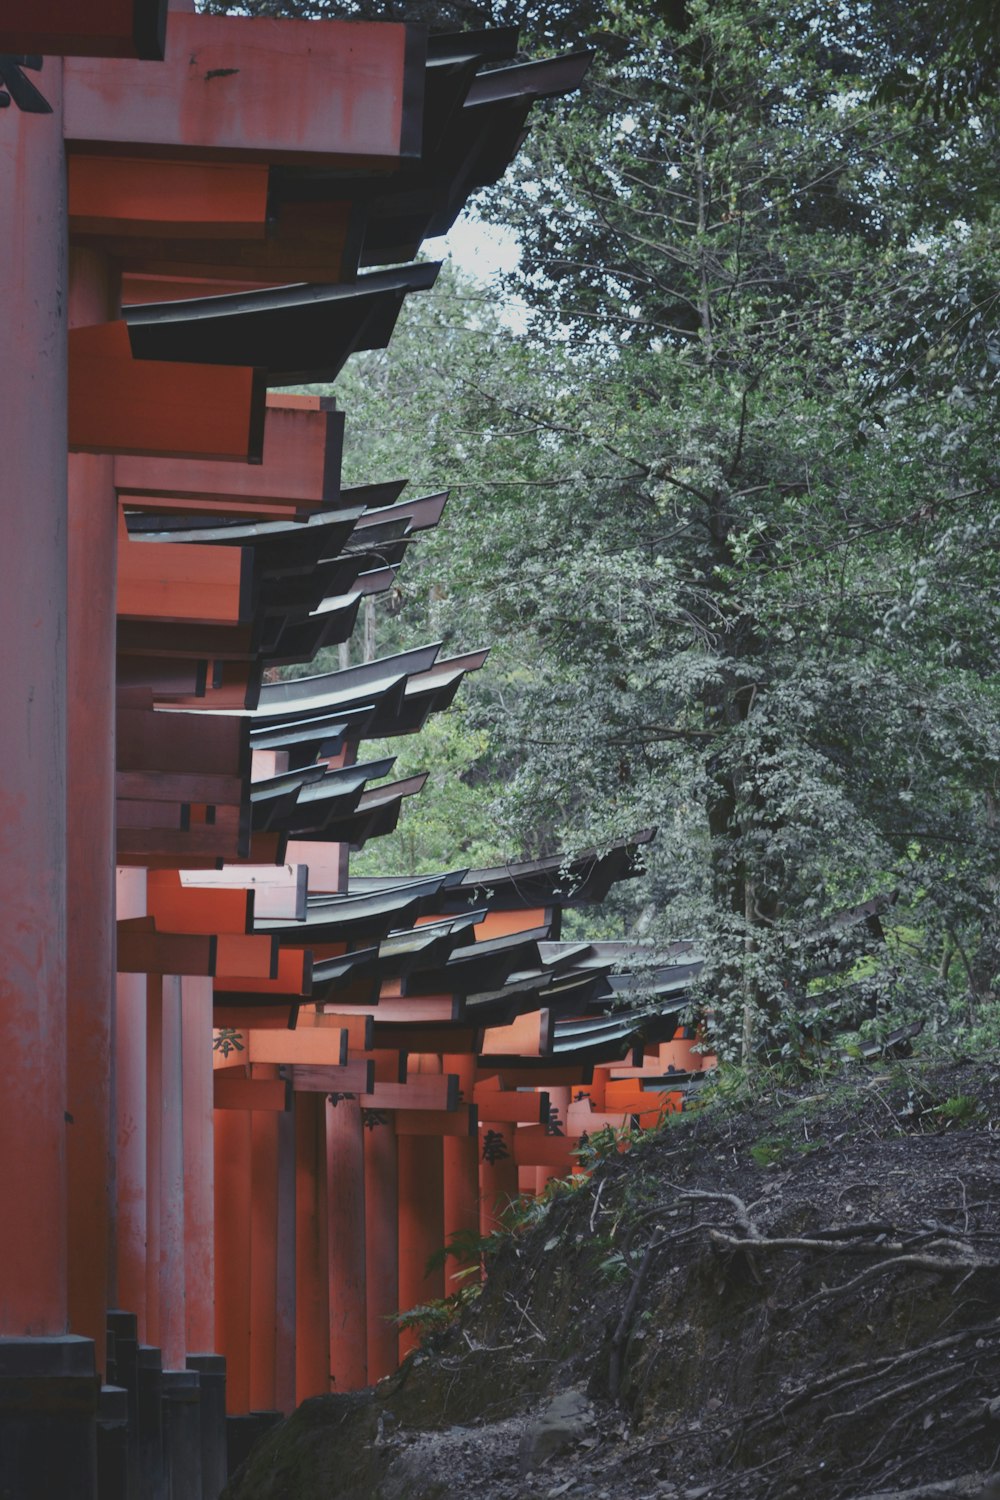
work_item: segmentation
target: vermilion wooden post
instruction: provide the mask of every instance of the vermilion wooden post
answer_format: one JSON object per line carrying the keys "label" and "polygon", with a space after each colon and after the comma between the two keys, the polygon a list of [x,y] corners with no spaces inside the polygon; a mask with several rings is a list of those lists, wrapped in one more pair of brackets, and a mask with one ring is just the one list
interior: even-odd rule
{"label": "vermilion wooden post", "polygon": [[179,976],[168,975],[162,979],[161,998],[160,1177],[159,1255],[157,1271],[160,1329],[158,1342],[162,1349],[163,1369],[175,1371],[185,1368],[186,1331],[183,1116],[186,1102],[183,1096],[182,983]]}
{"label": "vermilion wooden post", "polygon": [[325,1098],[319,1093],[296,1093],[295,1098],[296,1122],[296,1402],[329,1391],[329,1295],[327,1253],[327,1219]]}
{"label": "vermilion wooden post", "polygon": [[296,1128],[294,1109],[276,1115],[277,1147],[276,1265],[277,1292],[276,1297],[275,1408],[289,1414],[295,1407],[296,1343]]}
{"label": "vermilion wooden post", "polygon": [[252,1115],[250,1285],[250,1411],[276,1409],[277,1315],[277,1235],[279,1219],[278,1190],[278,1113],[269,1111],[256,1111]]}
{"label": "vermilion wooden post", "polygon": [[[146,1108],[147,1022],[147,983],[145,974],[126,974],[117,976],[115,1026],[115,1130],[117,1201],[115,1267],[117,1284],[113,1301],[123,1309],[137,1314],[139,1342],[149,1342],[146,1320],[146,1166],[147,1144]],[[140,868],[117,870],[116,910],[122,920],[145,914],[146,871]]]}
{"label": "vermilion wooden post", "polygon": [[[443,1267],[427,1270],[428,1260],[441,1251],[444,1241],[443,1173],[441,1139],[435,1136],[401,1136],[397,1138],[399,1194],[399,1308],[404,1312],[418,1305],[442,1298],[445,1292]],[[419,1336],[413,1329],[402,1329],[399,1335],[399,1359],[419,1344]]]}
{"label": "vermilion wooden post", "polygon": [[188,976],[181,979],[182,1005],[183,1071],[184,1258],[186,1325],[186,1352],[203,1353],[215,1350],[214,1180],[213,1079],[212,1060],[212,979]]}
{"label": "vermilion wooden post", "polygon": [[146,1092],[146,1335],[149,1344],[161,1347],[160,1286],[161,1142],[163,1018],[163,998],[162,975],[149,975],[147,981]]}
{"label": "vermilion wooden post", "polygon": [[220,1109],[215,1112],[214,1127],[215,1153],[215,1259],[221,1273],[218,1280],[216,1307],[216,1347],[227,1359],[227,1413],[244,1414],[250,1410],[250,1304],[252,1112]]}
{"label": "vermilion wooden post", "polygon": [[[442,1139],[444,1185],[443,1215],[444,1241],[447,1245],[457,1233],[476,1238],[479,1233],[479,1154],[477,1136],[447,1136]],[[475,1083],[476,1061],[474,1054],[445,1055],[443,1059],[444,1073],[457,1075],[464,1102],[471,1102]],[[446,1293],[456,1288],[451,1280],[456,1271],[467,1268],[473,1261],[448,1258],[445,1270]]]}
{"label": "vermilion wooden post", "polygon": [[387,1112],[374,1118],[370,1115],[364,1129],[367,1315],[367,1378],[373,1384],[395,1370],[398,1363],[398,1334],[394,1317],[399,1308],[398,1279],[398,1164],[397,1139]]}
{"label": "vermilion wooden post", "polygon": [[7,108],[0,123],[0,197],[8,221],[0,240],[0,303],[4,310],[4,357],[0,371],[0,448],[3,452],[4,532],[0,560],[0,638],[12,669],[0,723],[0,912],[0,1056],[4,1058],[5,1084],[0,1093],[0,1139],[4,1144],[4,1169],[0,1188],[0,1335],[64,1335],[67,1324],[66,1245],[66,1058],[65,736],[66,546],[66,228],[60,60],[48,59],[35,77],[53,111],[48,116]]}
{"label": "vermilion wooden post", "polygon": [[[72,1123],[67,1135],[69,1316],[73,1330],[94,1339],[98,1370],[105,1369],[105,1322],[110,1299],[109,1252],[115,1191],[114,1157],[111,1150],[113,1013],[115,974],[115,575],[117,512],[112,459],[108,456],[72,454],[68,466],[69,540],[68,548],[67,717],[67,943],[74,977],[67,991],[67,1101]],[[112,276],[105,257],[94,251],[75,249],[70,256],[70,326],[102,322],[114,314]]]}
{"label": "vermilion wooden post", "polygon": [[366,1326],[366,1239],[364,1149],[360,1104],[354,1099],[340,1099],[335,1105],[327,1101],[326,1112],[330,1323],[330,1371],[333,1391],[340,1392],[361,1389],[367,1384]]}
{"label": "vermilion wooden post", "polygon": [[513,1137],[515,1126],[507,1122],[482,1121],[480,1125],[479,1139],[480,1165],[480,1231],[482,1235],[489,1235],[500,1226],[502,1216],[509,1205],[518,1195],[518,1174],[514,1156]]}

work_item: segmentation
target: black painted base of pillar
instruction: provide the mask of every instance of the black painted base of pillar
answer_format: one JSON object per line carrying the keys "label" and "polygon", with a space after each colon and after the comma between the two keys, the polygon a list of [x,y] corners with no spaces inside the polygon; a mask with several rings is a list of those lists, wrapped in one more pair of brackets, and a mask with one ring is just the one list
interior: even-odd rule
{"label": "black painted base of pillar", "polygon": [[200,1394],[200,1376],[194,1370],[165,1370],[162,1374],[161,1385],[163,1409],[163,1438],[168,1500],[202,1500]]}
{"label": "black painted base of pillar", "polygon": [[136,1314],[116,1309],[108,1311],[107,1322],[109,1355],[108,1360],[108,1384],[124,1388],[127,1394],[128,1416],[127,1443],[128,1478],[126,1493],[130,1500],[140,1500],[138,1420],[138,1343]]}
{"label": "black painted base of pillar", "polygon": [[161,1350],[154,1346],[140,1345],[137,1354],[137,1397],[138,1493],[142,1500],[167,1500],[167,1481],[163,1442],[162,1419],[162,1373]]}
{"label": "black painted base of pillar", "polygon": [[97,1415],[97,1463],[99,1500],[138,1500],[129,1484],[128,1440],[129,1434],[128,1392],[125,1388],[106,1384],[100,1391]]}
{"label": "black painted base of pillar", "polygon": [[0,1495],[16,1496],[18,1500],[97,1500],[96,1429],[98,1389],[92,1340],[69,1335],[46,1338],[0,1337]]}
{"label": "black painted base of pillar", "polygon": [[226,1424],[228,1460],[228,1473],[230,1478],[246,1459],[259,1441],[276,1425],[285,1418],[281,1411],[259,1411],[246,1414],[228,1416]]}
{"label": "black painted base of pillar", "polygon": [[227,1481],[226,1420],[226,1362],[224,1356],[213,1353],[188,1354],[187,1369],[199,1372],[201,1394],[201,1438],[202,1494],[203,1500],[217,1500]]}

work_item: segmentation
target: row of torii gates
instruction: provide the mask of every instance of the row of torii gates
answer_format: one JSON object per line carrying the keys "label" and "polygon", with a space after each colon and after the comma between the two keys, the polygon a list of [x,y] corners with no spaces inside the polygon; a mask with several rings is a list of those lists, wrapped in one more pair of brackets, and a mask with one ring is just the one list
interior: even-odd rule
{"label": "row of torii gates", "polygon": [[447,231],[472,191],[498,178],[518,147],[533,100],[576,88],[587,54],[523,64],[511,31],[428,36],[421,26],[211,17],[155,0],[0,0],[0,276],[5,322],[0,626],[6,659],[0,754],[0,1495],[215,1500],[228,1469],[263,1425],[313,1394],[359,1388],[391,1372],[411,1344],[392,1316],[449,1290],[427,1261],[459,1231],[488,1232],[510,1200],[576,1168],[581,1135],[679,1106],[678,1076],[702,1066],[676,1023],[697,960],[680,949],[637,978],[621,974],[622,947],[558,941],[562,907],[602,899],[612,881],[632,873],[648,833],[591,855],[411,879],[349,879],[348,851],[390,830],[423,778],[387,782],[392,759],[364,760],[364,741],[417,732],[486,654],[443,658],[437,645],[330,673],[279,681],[275,671],[348,639],[363,600],[389,588],[413,538],[439,520],[446,496],[402,499],[402,484],[340,485],[343,416],[327,399],[279,394],[285,385],[332,381],[353,351],[385,346],[405,295],[433,284],[435,267],[413,262],[425,237]]}

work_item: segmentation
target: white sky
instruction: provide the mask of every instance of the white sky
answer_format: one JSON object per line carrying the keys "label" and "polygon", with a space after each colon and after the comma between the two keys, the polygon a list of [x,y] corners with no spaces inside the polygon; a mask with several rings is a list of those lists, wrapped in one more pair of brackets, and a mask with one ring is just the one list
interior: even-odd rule
{"label": "white sky", "polygon": [[501,227],[485,224],[464,214],[447,235],[427,240],[424,249],[433,259],[449,254],[461,269],[487,284],[499,273],[513,269],[518,264],[519,246],[516,237],[511,231]]}

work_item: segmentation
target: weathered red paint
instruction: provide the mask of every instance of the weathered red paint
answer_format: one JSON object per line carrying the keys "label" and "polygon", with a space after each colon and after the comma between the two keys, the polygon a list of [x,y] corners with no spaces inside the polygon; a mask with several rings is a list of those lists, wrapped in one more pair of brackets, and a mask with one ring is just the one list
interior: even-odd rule
{"label": "weathered red paint", "polygon": [[181,976],[171,975],[163,978],[161,989],[161,1021],[162,1025],[160,1111],[160,1202],[157,1276],[160,1326],[159,1335],[164,1369],[184,1369],[187,1343],[186,1316],[186,1263],[185,1218],[183,1056]]}
{"label": "weathered red paint", "polygon": [[[116,1284],[112,1304],[136,1313],[140,1341],[149,1342],[146,1324],[146,1111],[146,976],[126,973],[117,977],[115,1020],[115,1137],[117,1204],[115,1246]],[[116,884],[116,911],[123,920],[140,916],[145,912],[146,871],[118,869]]]}
{"label": "weathered red paint", "polygon": [[[256,1111],[252,1115],[250,1317],[250,1410],[273,1410],[276,1405],[277,1266],[278,1178],[278,1123],[276,1114]],[[279,1079],[260,1080],[258,1087],[279,1084]]]}
{"label": "weathered red paint", "polygon": [[[111,1147],[112,1073],[112,1024],[115,977],[114,887],[115,871],[114,745],[115,708],[115,575],[117,510],[110,457],[73,454],[68,467],[67,814],[67,945],[73,961],[73,981],[67,992],[67,1101],[73,1124],[67,1135],[68,1294],[71,1331],[93,1338],[98,1369],[105,1369],[105,1328],[110,1286],[110,1253],[115,1195],[114,1158]],[[70,326],[103,321],[116,313],[114,277],[104,257],[97,252],[73,249],[70,260]]]}
{"label": "weathered red paint", "polygon": [[250,1411],[251,1251],[252,1114],[248,1111],[219,1110],[214,1116],[215,1165],[215,1261],[220,1270],[216,1303],[216,1347],[227,1359],[227,1413],[238,1414]]}
{"label": "weathered red paint", "polygon": [[213,1032],[212,980],[185,976],[181,981],[183,1093],[184,1255],[186,1334],[186,1352],[209,1352],[215,1349],[214,1168],[212,1036]]}
{"label": "weathered red paint", "polygon": [[77,153],[68,160],[68,204],[71,234],[103,238],[109,235],[135,236],[157,234],[167,237],[202,236],[217,238],[254,237],[264,239],[267,209],[268,167],[262,164],[168,161],[155,161],[125,156],[93,156]]}
{"label": "weathered red paint", "polygon": [[297,21],[175,14],[171,16],[164,64],[153,69],[125,60],[94,62],[84,59],[67,61],[65,128],[67,141],[86,145],[126,143],[131,151],[156,150],[232,154],[251,159],[361,162],[389,167],[399,160],[404,148],[404,92],[408,45],[412,66],[423,67],[405,26],[337,21]]}
{"label": "weathered red paint", "polygon": [[329,1304],[325,1100],[322,1094],[304,1093],[295,1095],[296,1144],[296,1403],[330,1390],[329,1349]]}
{"label": "weathered red paint", "polygon": [[226,462],[167,457],[118,456],[115,461],[115,480],[119,495],[140,508],[145,498],[159,511],[165,501],[176,500],[186,508],[193,500],[212,504],[245,502],[245,514],[253,516],[260,505],[278,509],[314,509],[327,499],[335,500],[339,481],[338,438],[341,419],[334,411],[320,408],[320,399],[267,395],[261,464],[252,467]]}
{"label": "weathered red paint", "polygon": [[6,503],[0,565],[0,631],[11,670],[0,725],[0,1050],[8,1076],[0,1097],[0,1139],[5,1145],[0,1191],[0,1335],[52,1335],[66,1332],[66,1152],[65,1031],[66,1014],[65,917],[66,364],[67,264],[59,60],[48,58],[42,76],[52,115],[25,114],[14,107],[5,111],[0,139],[0,203],[17,206],[19,221],[0,236],[0,302],[4,309],[5,356],[0,373],[0,435]]}
{"label": "weathered red paint", "polygon": [[398,1157],[396,1137],[389,1118],[383,1117],[364,1132],[364,1169],[365,1173],[367,1376],[372,1384],[395,1370],[398,1360],[398,1336],[394,1317],[399,1308],[398,1275]]}
{"label": "weathered red paint", "polygon": [[124,322],[119,321],[73,330],[69,343],[69,448],[85,452],[169,455],[248,462],[259,458],[265,395],[262,377],[251,368],[133,360]]}
{"label": "weathered red paint", "polygon": [[334,1392],[362,1389],[367,1385],[366,1316],[366,1243],[364,1149],[361,1107],[355,1098],[326,1104],[329,1277],[329,1350],[331,1385]]}
{"label": "weathered red paint", "polygon": [[[428,1261],[440,1251],[444,1242],[444,1191],[441,1140],[435,1137],[403,1136],[397,1138],[399,1217],[399,1305],[402,1312],[442,1297],[445,1291],[443,1267],[427,1270]],[[402,1329],[399,1334],[399,1359],[403,1358],[420,1340],[414,1329]]]}

